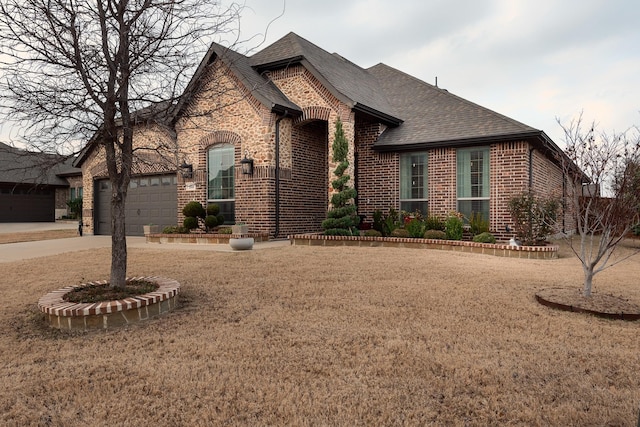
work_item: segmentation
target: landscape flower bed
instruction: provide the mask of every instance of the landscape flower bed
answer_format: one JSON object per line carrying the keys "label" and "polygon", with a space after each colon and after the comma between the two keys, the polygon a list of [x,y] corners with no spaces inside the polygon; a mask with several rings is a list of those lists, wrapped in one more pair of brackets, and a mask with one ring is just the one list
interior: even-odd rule
{"label": "landscape flower bed", "polygon": [[396,247],[426,249],[445,250],[485,254],[496,256],[519,258],[544,259],[558,258],[558,246],[554,245],[544,246],[514,246],[504,243],[491,244],[457,240],[447,240],[393,237],[353,236],[329,236],[317,234],[290,235],[290,240],[293,245],[316,246],[350,246],[373,247]]}

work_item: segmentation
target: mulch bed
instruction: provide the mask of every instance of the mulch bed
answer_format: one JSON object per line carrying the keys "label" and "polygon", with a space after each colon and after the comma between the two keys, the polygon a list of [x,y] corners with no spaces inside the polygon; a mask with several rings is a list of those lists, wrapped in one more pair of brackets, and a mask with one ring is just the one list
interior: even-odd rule
{"label": "mulch bed", "polygon": [[606,294],[592,293],[590,297],[583,297],[581,289],[569,288],[551,288],[545,289],[536,293],[536,298],[538,302],[549,307],[561,310],[577,312],[582,312],[605,318],[635,321],[640,319],[640,307],[624,298]]}

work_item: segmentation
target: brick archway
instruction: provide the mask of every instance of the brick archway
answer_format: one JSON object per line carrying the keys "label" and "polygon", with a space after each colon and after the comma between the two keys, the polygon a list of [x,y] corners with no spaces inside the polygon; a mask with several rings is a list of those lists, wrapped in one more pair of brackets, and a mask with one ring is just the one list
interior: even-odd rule
{"label": "brick archway", "polygon": [[315,120],[319,120],[329,122],[330,115],[332,110],[328,107],[314,106],[311,106],[302,108],[302,115],[297,118],[294,123],[295,125],[304,124],[311,121]]}

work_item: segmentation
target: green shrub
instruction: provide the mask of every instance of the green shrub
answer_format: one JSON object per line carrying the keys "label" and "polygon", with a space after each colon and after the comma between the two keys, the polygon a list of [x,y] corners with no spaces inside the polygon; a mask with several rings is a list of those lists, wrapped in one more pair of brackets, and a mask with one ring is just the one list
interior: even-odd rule
{"label": "green shrub", "polygon": [[383,234],[379,231],[374,229],[369,229],[364,232],[364,236],[371,237],[381,237],[382,235]]}
{"label": "green shrub", "polygon": [[474,236],[473,239],[474,242],[483,243],[490,243],[494,244],[496,243],[496,239],[495,238],[491,233],[487,232],[483,232]]}
{"label": "green shrub", "polygon": [[445,222],[445,232],[448,240],[462,240],[463,234],[463,222],[461,218],[461,214],[457,213],[451,213]]}
{"label": "green shrub", "polygon": [[634,235],[639,236],[640,236],[640,224],[636,224],[636,225],[632,227],[632,231]]}
{"label": "green shrub", "polygon": [[381,210],[378,209],[374,211],[373,216],[373,226],[372,224],[373,229],[381,233],[381,236],[384,232],[384,218],[383,214]]}
{"label": "green shrub", "polygon": [[484,219],[482,213],[478,212],[476,213],[472,212],[469,220],[469,224],[471,235],[474,236],[487,232],[489,232],[489,221]]}
{"label": "green shrub", "polygon": [[203,218],[206,216],[206,212],[202,204],[196,201],[191,201],[185,205],[183,209],[183,213],[185,217],[198,217]]}
{"label": "green shrub", "polygon": [[406,238],[410,237],[408,230],[407,230],[403,228],[396,228],[391,232],[391,236],[393,237],[397,237]]}
{"label": "green shrub", "polygon": [[218,234],[232,234],[232,228],[230,227],[223,227],[225,228],[220,228],[217,230]]}
{"label": "green shrub", "polygon": [[181,226],[166,226],[162,231],[163,234],[184,234],[188,232],[188,231],[185,227]]}
{"label": "green shrub", "polygon": [[81,219],[82,217],[82,213],[83,199],[80,197],[66,202],[69,209],[71,213],[71,215],[70,215],[72,219]]}
{"label": "green shrub", "polygon": [[425,226],[425,230],[437,230],[444,231],[445,229],[445,225],[444,223],[439,217],[435,216],[429,216],[424,220]]}
{"label": "green shrub", "polygon": [[218,204],[208,204],[206,210],[206,214],[209,216],[216,216],[220,213],[220,209]]}
{"label": "green shrub", "polygon": [[216,216],[212,215],[207,215],[205,218],[204,223],[206,228],[208,229],[212,229],[218,225],[218,220]]}
{"label": "green shrub", "polygon": [[425,231],[425,227],[423,222],[417,218],[412,218],[409,222],[405,224],[405,228],[411,238],[422,238]]}
{"label": "green shrub", "polygon": [[216,216],[218,224],[219,225],[223,225],[225,221],[225,218],[223,214],[219,213]]}
{"label": "green shrub", "polygon": [[559,200],[551,199],[538,198],[531,191],[512,198],[509,202],[509,208],[514,224],[516,236],[524,245],[543,245],[548,235],[552,234],[556,220],[557,213],[560,206]]}
{"label": "green shrub", "polygon": [[398,214],[396,210],[390,207],[388,215],[385,218],[385,231],[386,235],[392,235],[393,231],[401,227],[401,223]]}
{"label": "green shrub", "polygon": [[188,230],[192,230],[198,227],[198,221],[197,217],[189,216],[184,219],[183,224],[184,228]]}
{"label": "green shrub", "polygon": [[426,239],[446,240],[446,234],[445,232],[441,230],[429,229],[430,230],[426,230],[423,236]]}

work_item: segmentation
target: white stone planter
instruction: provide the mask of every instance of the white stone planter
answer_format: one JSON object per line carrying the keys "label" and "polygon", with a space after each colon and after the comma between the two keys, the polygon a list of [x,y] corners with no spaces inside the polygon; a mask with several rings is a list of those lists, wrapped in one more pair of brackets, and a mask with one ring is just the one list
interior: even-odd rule
{"label": "white stone planter", "polygon": [[249,250],[253,248],[254,242],[254,237],[241,237],[233,238],[233,237],[229,239],[229,244],[233,250]]}

